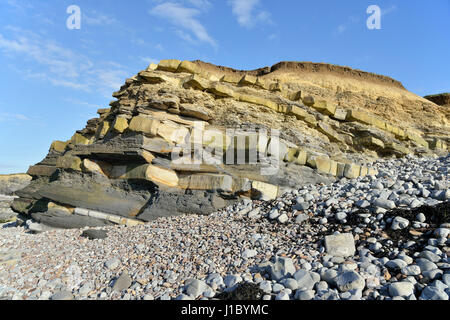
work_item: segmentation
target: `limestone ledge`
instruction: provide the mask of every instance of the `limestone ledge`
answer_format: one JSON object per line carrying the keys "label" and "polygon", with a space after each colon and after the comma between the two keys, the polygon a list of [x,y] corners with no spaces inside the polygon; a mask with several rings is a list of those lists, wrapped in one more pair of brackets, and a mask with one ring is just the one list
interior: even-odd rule
{"label": "limestone ledge", "polygon": [[[222,174],[218,174],[223,166],[214,166],[206,163],[202,163],[192,166],[188,164],[182,166],[172,161],[167,168],[152,164],[153,156],[149,158],[149,164],[119,165],[113,165],[103,161],[86,159],[71,155],[65,155],[57,159],[57,167],[61,169],[68,170],[99,174],[111,179],[127,179],[151,181],[158,185],[183,189],[200,190],[220,190],[224,192],[234,193],[244,191],[233,186],[239,185],[239,178],[234,177]],[[352,163],[342,163],[329,158],[325,155],[319,156],[304,149],[292,148],[285,146],[280,154],[281,159],[286,162],[291,162],[300,165],[305,165],[318,171],[318,173],[338,177],[345,177],[351,179],[367,175],[376,175],[377,171],[371,168]],[[261,192],[266,197],[272,198],[281,195],[279,194],[274,195],[271,191],[268,196],[263,190],[254,189]],[[265,182],[257,181],[248,181],[251,183],[260,184]],[[270,144],[267,148],[269,152],[273,149]],[[277,188],[277,186],[272,186],[272,188]]]}
{"label": "limestone ledge", "polygon": [[138,220],[127,218],[122,217],[115,215],[110,214],[92,210],[90,210],[82,208],[75,208],[73,212],[76,215],[89,217],[97,219],[111,222],[118,225],[122,225],[130,227],[140,225],[145,223],[143,222]]}

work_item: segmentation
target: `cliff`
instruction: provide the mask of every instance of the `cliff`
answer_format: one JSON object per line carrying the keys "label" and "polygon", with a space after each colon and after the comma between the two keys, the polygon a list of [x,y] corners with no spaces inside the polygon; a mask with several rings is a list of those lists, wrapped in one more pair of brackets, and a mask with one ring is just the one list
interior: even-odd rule
{"label": "cliff", "polygon": [[88,121],[86,127],[76,132],[70,140],[53,142],[46,158],[27,171],[34,178],[30,185],[19,191],[12,205],[13,210],[50,226],[62,228],[116,224],[134,225],[160,217],[185,214],[208,214],[242,198],[258,200],[272,199],[295,187],[313,183],[330,183],[343,177],[350,179],[378,173],[369,164],[378,157],[403,157],[409,154],[424,155],[447,155],[450,140],[448,116],[435,104],[406,90],[400,82],[387,77],[339,66],[305,62],[281,62],[273,66],[247,71],[236,70],[198,61],[163,60],[157,65],[153,64],[130,79],[114,94],[110,107],[98,110],[99,117]]}

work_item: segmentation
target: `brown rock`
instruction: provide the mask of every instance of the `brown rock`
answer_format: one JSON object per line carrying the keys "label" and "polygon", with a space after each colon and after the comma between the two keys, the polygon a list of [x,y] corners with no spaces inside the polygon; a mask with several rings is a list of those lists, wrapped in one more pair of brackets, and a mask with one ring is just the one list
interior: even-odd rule
{"label": "brown rock", "polygon": [[129,125],[129,128],[131,131],[140,132],[154,136],[156,136],[158,128],[160,124],[160,122],[151,117],[147,116],[137,116],[133,118],[132,119]]}
{"label": "brown rock", "polygon": [[180,114],[184,116],[190,117],[197,118],[204,121],[208,121],[212,119],[212,118],[208,110],[205,109],[191,104],[183,104],[181,105],[180,106]]}
{"label": "brown rock", "polygon": [[172,72],[178,71],[177,70],[180,65],[182,61],[174,59],[169,59],[167,60],[161,60],[159,64],[158,65],[157,70]]}
{"label": "brown rock", "polygon": [[[202,71],[200,67],[194,63],[189,61],[182,61],[178,66],[176,72],[182,72],[194,74],[200,74]],[[176,64],[175,62],[174,65]]]}
{"label": "brown rock", "polygon": [[60,153],[63,153],[65,150],[68,144],[68,142],[56,141],[54,141],[51,146],[50,149]]}
{"label": "brown rock", "polygon": [[309,107],[312,107],[314,105],[315,101],[315,99],[311,96],[305,96],[302,100],[305,105]]}
{"label": "brown rock", "polygon": [[56,165],[58,168],[67,169],[78,171],[82,171],[81,167],[82,161],[79,157],[67,155],[65,156],[60,157],[57,159],[57,163]]}
{"label": "brown rock", "polygon": [[443,94],[430,95],[423,97],[426,99],[440,106],[450,106],[450,93],[441,93]]}
{"label": "brown rock", "polygon": [[40,165],[36,165],[34,166],[30,166],[27,172],[28,175],[33,176],[46,176],[50,177],[51,176],[55,173],[58,168],[54,166]]}
{"label": "brown rock", "polygon": [[184,80],[183,85],[183,87],[187,88],[191,88],[196,90],[200,90],[202,91],[208,89],[210,85],[208,80],[202,78],[198,75],[197,74],[193,74]]}
{"label": "brown rock", "polygon": [[255,85],[257,81],[257,77],[249,75],[244,75],[239,82],[239,85],[244,86],[250,86]]}

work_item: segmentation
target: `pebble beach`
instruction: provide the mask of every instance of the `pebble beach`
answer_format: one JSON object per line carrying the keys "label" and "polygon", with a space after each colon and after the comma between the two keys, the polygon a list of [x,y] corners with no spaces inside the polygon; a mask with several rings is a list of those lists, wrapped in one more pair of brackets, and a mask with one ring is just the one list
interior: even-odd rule
{"label": "pebble beach", "polygon": [[89,229],[55,230],[34,234],[29,231],[26,223],[19,226],[15,223],[4,224],[0,230],[0,300],[70,300],[74,299],[103,300],[171,300],[218,299],[225,293],[251,288],[253,299],[272,300],[448,300],[450,295],[449,222],[450,181],[449,177],[450,157],[432,158],[415,158],[409,156],[398,160],[381,160],[373,165],[378,169],[378,176],[368,176],[350,180],[344,178],[331,185],[312,185],[293,190],[273,201],[254,201],[246,200],[208,216],[187,215],[160,219],[134,227],[115,226],[98,228],[106,236],[91,240],[82,234]]}

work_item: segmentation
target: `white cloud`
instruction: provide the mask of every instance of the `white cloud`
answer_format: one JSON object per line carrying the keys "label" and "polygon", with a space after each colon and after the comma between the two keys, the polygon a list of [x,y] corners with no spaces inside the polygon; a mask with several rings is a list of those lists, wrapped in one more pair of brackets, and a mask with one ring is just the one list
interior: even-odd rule
{"label": "white cloud", "polygon": [[39,12],[45,4],[40,3],[38,8],[34,7],[31,3],[21,0],[0,0],[0,3],[4,3],[10,7],[10,9],[14,10],[14,14],[25,15],[27,20],[34,19],[37,23],[46,25],[51,26],[55,25],[55,18],[54,14],[52,19],[47,16],[52,13],[48,13]]}
{"label": "white cloud", "polygon": [[26,116],[22,114],[1,113],[0,113],[0,122],[20,121],[30,121],[31,119]]}
{"label": "white cloud", "polygon": [[26,9],[30,9],[34,8],[33,5],[25,1],[19,0],[6,0],[6,4],[13,8],[21,11],[25,11]]}
{"label": "white cloud", "polygon": [[232,7],[232,11],[235,16],[237,17],[238,21],[241,26],[250,26],[252,23],[252,12],[254,8],[259,2],[259,0],[231,0],[230,3]]}
{"label": "white cloud", "polygon": [[232,12],[237,18],[239,24],[244,27],[251,28],[255,25],[260,22],[268,24],[273,24],[270,13],[266,11],[260,11],[255,14],[256,8],[260,4],[260,0],[228,0],[229,3],[232,7]]}
{"label": "white cloud", "polygon": [[386,9],[382,9],[381,12],[382,17],[384,15],[386,15],[396,11],[397,10],[397,6],[395,5],[394,5],[390,6],[390,7]]}
{"label": "white cloud", "polygon": [[63,47],[54,41],[46,39],[34,33],[17,29],[9,28],[13,33],[7,38],[0,32],[0,51],[11,60],[10,66],[27,79],[36,79],[48,82],[55,86],[70,88],[90,92],[98,91],[106,96],[110,96],[112,90],[118,90],[123,83],[128,74],[124,67],[113,62],[103,61],[93,61],[87,56]]}
{"label": "white cloud", "polygon": [[256,17],[256,22],[262,22],[268,24],[274,24],[271,18],[271,14],[267,11],[260,11]]}
{"label": "white cloud", "polygon": [[[351,26],[359,23],[360,19],[359,18],[354,16],[350,16],[347,20],[347,21],[340,25],[339,25],[335,31],[336,32],[334,33],[339,35],[343,33],[348,30]],[[396,5],[391,5],[391,6],[385,9],[381,9],[381,15],[382,17],[386,15],[390,14],[394,12],[398,9]]]}
{"label": "white cloud", "polygon": [[146,41],[141,38],[133,38],[132,37],[131,42],[136,45],[142,46],[146,45]]}
{"label": "white cloud", "polygon": [[57,45],[50,40],[45,40],[35,34],[26,34],[22,33],[15,36],[13,40],[5,38],[1,33],[0,36],[0,47],[5,53],[14,55],[19,54],[25,56],[27,58],[47,67],[51,73],[58,74],[64,74],[65,77],[71,78],[75,78],[79,76],[79,71],[93,66],[89,60],[85,60],[71,51]]}
{"label": "white cloud", "polygon": [[164,51],[164,49],[163,45],[159,43],[155,44],[145,40],[141,38],[132,38],[131,41],[134,45],[141,46],[146,46],[155,49],[159,51]]}
{"label": "white cloud", "polygon": [[182,39],[185,40],[185,41],[195,45],[196,43],[196,42],[189,33],[186,32],[182,30],[178,29],[177,28],[174,32]]}
{"label": "white cloud", "polygon": [[112,91],[116,91],[124,84],[127,73],[122,69],[111,66],[110,69],[108,66],[104,66],[104,68],[99,68],[88,71],[90,72],[87,73],[93,77],[90,79],[94,79],[102,84],[103,89],[107,96],[110,96]]}
{"label": "white cloud", "polygon": [[347,18],[347,21],[341,24],[334,30],[334,34],[336,35],[340,35],[347,31],[352,25],[357,24],[360,20],[359,18],[354,16],[351,16]]}
{"label": "white cloud", "polygon": [[[351,26],[356,24],[360,22],[359,18],[354,16],[350,16],[345,22],[341,24],[335,29],[333,33],[336,35],[340,35],[347,31]],[[396,5],[392,5],[386,9],[382,9],[381,12],[381,16],[384,16],[394,12],[398,9]]]}
{"label": "white cloud", "polygon": [[109,26],[120,23],[112,16],[110,16],[106,14],[98,12],[94,10],[86,14],[82,11],[82,22],[86,23],[87,25],[94,26]]}
{"label": "white cloud", "polygon": [[196,7],[201,9],[206,10],[210,9],[212,5],[211,5],[210,1],[206,0],[188,0],[188,2]]}
{"label": "white cloud", "polygon": [[171,1],[163,0],[147,0],[154,3],[158,3],[158,4],[170,2],[177,3],[183,6],[193,6],[203,11],[205,11],[209,10],[212,6],[211,1],[209,0],[169,0]]}
{"label": "white cloud", "polygon": [[22,74],[25,79],[36,79],[42,81],[48,82],[55,86],[60,87],[64,87],[78,90],[89,91],[88,85],[84,83],[80,83],[66,79],[58,77],[54,77],[50,74],[43,72],[34,72],[29,69],[20,69],[16,67],[12,67],[19,73]]}
{"label": "white cloud", "polygon": [[339,25],[337,29],[337,33],[340,34],[344,32],[345,32],[345,31],[347,28],[348,27],[344,24],[340,25]]}
{"label": "white cloud", "polygon": [[149,57],[140,57],[140,60],[148,65],[150,65],[152,63],[158,64],[160,60]]}
{"label": "white cloud", "polygon": [[158,5],[149,11],[150,14],[167,20],[176,27],[176,33],[184,39],[193,42],[201,41],[209,44],[215,48],[217,47],[217,43],[208,33],[205,27],[199,22],[198,17],[202,12],[198,9],[185,7],[179,3],[171,2],[167,2]]}
{"label": "white cloud", "polygon": [[100,106],[96,104],[93,104],[88,102],[73,98],[66,98],[62,100],[72,104],[84,106],[91,108],[97,109],[101,107]]}

